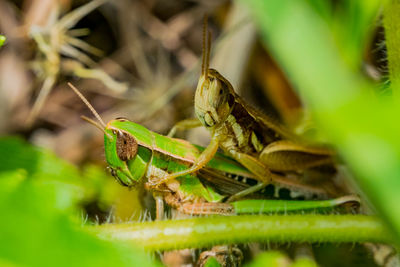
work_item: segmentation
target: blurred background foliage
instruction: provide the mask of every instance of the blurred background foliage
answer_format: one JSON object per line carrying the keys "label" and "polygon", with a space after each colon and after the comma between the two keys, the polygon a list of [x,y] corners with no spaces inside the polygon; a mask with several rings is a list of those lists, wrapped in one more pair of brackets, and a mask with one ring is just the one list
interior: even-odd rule
{"label": "blurred background foliage", "polygon": [[[155,266],[149,256],[116,243],[112,243],[98,240],[79,226],[85,222],[83,216],[88,216],[76,207],[85,203],[93,197],[91,190],[96,187],[97,182],[90,178],[100,179],[98,175],[80,175],[75,167],[61,160],[52,153],[32,146],[19,138],[1,138],[0,143],[2,165],[0,169],[0,206],[3,212],[0,222],[0,234],[2,242],[0,253],[0,266],[109,266],[113,265],[122,266]],[[103,180],[104,174],[98,173]]]}
{"label": "blurred background foliage", "polygon": [[[372,24],[376,23],[381,1],[346,2],[342,7],[345,11],[339,12],[326,22],[326,16],[321,17],[315,10],[315,6],[304,3],[286,3],[270,1],[252,1],[253,10],[265,37],[266,45],[272,48],[293,83],[303,95],[306,102],[315,115],[315,119],[355,173],[358,181],[381,214],[385,217],[399,240],[400,236],[400,213],[396,207],[400,200],[399,196],[400,158],[399,128],[395,122],[400,113],[397,97],[393,99],[379,96],[379,84],[370,79],[363,70],[363,56],[371,41]],[[398,21],[391,20],[392,26],[386,28],[386,40],[398,38]],[[396,1],[388,1],[384,15],[390,16],[398,11]],[[318,10],[324,9],[333,10],[333,4],[325,3],[318,6]],[[395,96],[398,89],[392,83],[386,90]],[[398,76],[389,69],[389,82],[395,82]],[[399,58],[394,57],[389,58],[389,66]],[[257,12],[262,10],[267,12]]]}
{"label": "blurred background foliage", "polygon": [[[79,119],[82,114],[90,116],[86,108],[66,85],[69,80],[84,92],[105,121],[123,116],[164,135],[178,120],[193,117],[193,95],[199,72],[199,62],[202,46],[202,17],[207,12],[213,38],[212,67],[220,71],[249,102],[265,112],[274,115],[295,131],[334,145],[363,191],[356,191],[371,201],[372,212],[376,210],[400,242],[400,211],[397,207],[400,200],[400,159],[398,86],[400,57],[398,52],[399,4],[396,0],[336,1],[297,1],[257,0],[233,2],[229,1],[194,1],[120,0],[116,1],[52,0],[1,0],[0,5],[0,32],[8,38],[0,53],[0,204],[3,213],[0,222],[0,265],[10,266],[21,265],[116,265],[153,266],[153,260],[148,256],[119,244],[102,241],[85,232],[83,225],[90,224],[148,220],[153,214],[151,197],[142,190],[128,190],[122,187],[107,173],[103,152],[102,133]],[[357,246],[353,251],[346,245],[338,247],[313,247],[317,263],[333,267],[339,258],[342,265],[372,265],[381,261],[378,254]],[[282,266],[287,266],[296,253],[289,250],[289,256],[273,252],[261,256],[250,266],[263,266],[266,262],[277,261]],[[183,137],[198,144],[206,144],[209,136],[202,130],[193,130]],[[342,183],[354,185],[349,174]]]}

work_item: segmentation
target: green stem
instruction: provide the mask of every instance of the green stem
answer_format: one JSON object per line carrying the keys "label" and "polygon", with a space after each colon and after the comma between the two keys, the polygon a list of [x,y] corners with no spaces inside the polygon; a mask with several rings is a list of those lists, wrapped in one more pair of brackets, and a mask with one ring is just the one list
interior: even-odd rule
{"label": "green stem", "polygon": [[137,244],[148,250],[168,250],[192,247],[206,247],[218,244],[224,244],[254,242],[369,242],[390,242],[390,236],[378,220],[374,217],[361,215],[272,215],[268,216],[262,215],[252,216],[215,217],[208,217],[150,222],[146,223],[120,224],[112,224],[97,226],[93,229],[101,238],[129,242]]}
{"label": "green stem", "polygon": [[399,99],[400,81],[400,52],[398,48],[400,47],[400,1],[396,0],[389,0],[385,6],[383,14],[383,22],[385,30],[385,35],[387,51],[389,74],[390,80],[393,93]]}

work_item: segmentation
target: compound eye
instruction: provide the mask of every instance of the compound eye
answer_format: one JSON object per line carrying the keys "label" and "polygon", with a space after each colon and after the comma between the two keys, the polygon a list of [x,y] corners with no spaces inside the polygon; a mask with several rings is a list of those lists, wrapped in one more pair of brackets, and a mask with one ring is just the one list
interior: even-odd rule
{"label": "compound eye", "polygon": [[138,148],[138,145],[136,139],[131,135],[127,133],[121,132],[119,131],[117,134],[116,146],[117,150],[117,154],[119,158],[123,161],[131,160],[132,159],[136,156]]}

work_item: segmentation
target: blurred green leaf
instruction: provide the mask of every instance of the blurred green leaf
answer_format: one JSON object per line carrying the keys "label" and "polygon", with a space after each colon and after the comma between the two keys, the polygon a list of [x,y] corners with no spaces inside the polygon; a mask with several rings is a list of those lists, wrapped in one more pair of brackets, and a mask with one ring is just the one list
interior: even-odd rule
{"label": "blurred green leaf", "polygon": [[277,267],[316,267],[317,265],[313,260],[306,258],[300,258],[295,261],[292,263],[288,257],[283,253],[279,251],[268,251],[260,254],[251,263],[246,265],[246,267],[262,267],[266,266]]}
{"label": "blurred green leaf", "polygon": [[215,257],[209,257],[204,265],[204,267],[221,267],[221,266]]}
{"label": "blurred green leaf", "polygon": [[399,50],[400,40],[400,19],[399,15],[400,9],[400,5],[399,1],[389,0],[384,8],[383,17],[383,21],[385,32],[385,43],[387,50],[388,69],[391,87],[393,91],[393,95],[395,96],[397,101],[400,99],[400,54]]}
{"label": "blurred green leaf", "polygon": [[83,225],[76,224],[71,221],[71,215],[76,214],[75,204],[83,190],[83,184],[79,182],[79,174],[75,167],[59,159],[51,153],[33,146],[16,138],[0,138],[0,159],[4,160],[0,168],[0,208],[2,212],[2,220],[0,220],[0,263],[11,266],[17,265],[34,266],[156,266],[140,250],[114,243],[101,240],[88,233]]}
{"label": "blurred green leaf", "polygon": [[115,181],[115,179],[108,174],[101,168],[95,165],[86,165],[83,170],[82,174],[85,181],[86,192],[85,196],[89,201],[95,199],[102,205],[108,206],[112,205],[115,200],[118,193],[120,193],[121,188],[120,184]]}
{"label": "blurred green leaf", "polygon": [[[263,35],[265,43],[274,53],[293,84],[301,93],[305,103],[311,108],[320,127],[335,145],[355,173],[358,181],[394,231],[400,243],[400,210],[398,209],[400,185],[400,129],[396,123],[400,115],[400,105],[387,99],[380,99],[371,94],[375,85],[369,83],[353,64],[361,57],[361,47],[369,37],[374,19],[377,15],[382,2],[373,0],[356,2],[359,4],[350,4],[343,6],[353,21],[350,26],[345,18],[341,23],[338,19],[334,26],[317,15],[312,6],[306,1],[251,0],[246,2],[250,7]],[[346,32],[346,38],[336,39],[335,34],[339,31]],[[340,47],[349,47],[348,51]],[[352,33],[356,37],[352,41]]]}
{"label": "blurred green leaf", "polygon": [[371,33],[373,32],[380,7],[382,3],[381,1],[372,0],[358,1],[349,1],[343,0],[336,4],[336,13],[330,26],[337,45],[344,61],[350,68],[356,71],[362,67],[362,61],[363,53],[370,42],[372,37]]}
{"label": "blurred green leaf", "polygon": [[65,208],[69,208],[78,201],[83,199],[84,195],[84,191],[83,182],[78,171],[73,165],[63,161],[49,151],[35,147],[16,137],[4,137],[0,139],[0,173],[14,171],[24,172],[27,179],[32,179],[41,183],[43,187],[51,188],[54,200],[54,204],[61,209]]}
{"label": "blurred green leaf", "polygon": [[305,258],[300,258],[295,261],[291,266],[292,267],[316,267],[318,266],[315,261],[312,260],[308,258],[303,257]]}
{"label": "blurred green leaf", "polygon": [[262,267],[266,266],[277,267],[286,267],[290,266],[290,261],[282,252],[276,251],[267,251],[269,252],[264,252],[258,255],[251,263],[246,265],[246,267]]}

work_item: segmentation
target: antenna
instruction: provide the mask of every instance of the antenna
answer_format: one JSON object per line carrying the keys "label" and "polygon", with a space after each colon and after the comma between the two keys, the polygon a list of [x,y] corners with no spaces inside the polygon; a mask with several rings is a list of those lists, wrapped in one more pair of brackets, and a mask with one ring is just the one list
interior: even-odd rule
{"label": "antenna", "polygon": [[82,115],[81,118],[82,119],[98,128],[99,129],[106,135],[110,138],[112,138],[104,129],[100,124],[93,120],[87,117]]}
{"label": "antenna", "polygon": [[82,119],[93,125],[101,130],[108,138],[112,138],[112,136],[111,136],[105,131],[106,125],[100,116],[89,102],[80,92],[77,88],[70,83],[68,81],[68,86],[73,90],[86,105],[91,111],[100,123],[98,123],[95,121],[85,116],[81,116]]}
{"label": "antenna", "polygon": [[209,31],[208,30],[208,19],[207,15],[204,16],[203,27],[203,35],[202,60],[202,75],[205,75],[207,78],[209,63],[210,47],[210,43],[211,35]]}
{"label": "antenna", "polygon": [[106,128],[106,125],[99,115],[93,107],[89,102],[80,92],[77,88],[70,83],[68,81],[68,85],[79,97],[86,105],[91,111],[98,120],[103,128]]}
{"label": "antenna", "polygon": [[210,58],[211,48],[211,33],[212,32],[208,31],[207,39],[207,43],[206,58],[205,73],[206,79],[208,76],[209,62]]}

